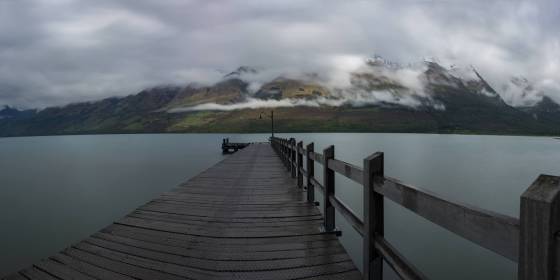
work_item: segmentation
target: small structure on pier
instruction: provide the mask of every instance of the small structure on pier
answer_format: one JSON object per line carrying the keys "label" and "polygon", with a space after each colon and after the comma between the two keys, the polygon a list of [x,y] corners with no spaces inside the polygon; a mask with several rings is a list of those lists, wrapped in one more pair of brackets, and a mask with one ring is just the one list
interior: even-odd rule
{"label": "small structure on pier", "polygon": [[221,146],[223,154],[233,153],[248,146],[251,143],[233,143],[229,142],[229,138],[224,138],[222,142],[222,146]]}

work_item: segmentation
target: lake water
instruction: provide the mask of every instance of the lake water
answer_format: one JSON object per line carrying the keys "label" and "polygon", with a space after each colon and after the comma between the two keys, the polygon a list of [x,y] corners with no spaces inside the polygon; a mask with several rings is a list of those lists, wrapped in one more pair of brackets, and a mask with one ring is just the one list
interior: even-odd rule
{"label": "lake water", "polygon": [[[111,223],[147,201],[216,163],[224,157],[219,148],[222,138],[229,137],[231,141],[266,141],[268,134],[168,134],[164,135],[121,135],[0,138],[0,275],[13,271],[54,253]],[[303,140],[305,145],[314,140],[316,152],[334,143],[336,158],[361,166],[363,158],[376,151],[385,152],[385,174],[437,193],[445,197],[511,216],[518,217],[520,195],[540,173],[560,175],[560,141],[553,138],[537,137],[388,134],[281,134]],[[386,200],[385,208],[386,238],[426,274],[433,279],[479,279],[516,279],[516,264],[454,235],[441,228]],[[362,214],[362,187],[338,175],[336,194],[358,214]],[[361,264],[361,242],[358,236],[339,215],[336,224],[343,232],[341,240],[357,264]],[[321,165],[316,165],[316,174],[321,177]],[[387,273],[387,280],[395,276]]]}

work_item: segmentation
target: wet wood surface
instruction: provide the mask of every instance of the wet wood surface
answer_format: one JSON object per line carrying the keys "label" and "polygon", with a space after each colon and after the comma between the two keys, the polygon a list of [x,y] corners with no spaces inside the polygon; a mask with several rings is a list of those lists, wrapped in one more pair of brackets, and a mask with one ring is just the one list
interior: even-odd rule
{"label": "wet wood surface", "polygon": [[78,243],[4,279],[361,279],[361,275],[334,234],[324,234],[319,230],[324,218],[312,203],[307,202],[306,194],[296,183],[270,145],[265,143],[251,145],[222,161],[174,189],[138,208],[125,217]]}

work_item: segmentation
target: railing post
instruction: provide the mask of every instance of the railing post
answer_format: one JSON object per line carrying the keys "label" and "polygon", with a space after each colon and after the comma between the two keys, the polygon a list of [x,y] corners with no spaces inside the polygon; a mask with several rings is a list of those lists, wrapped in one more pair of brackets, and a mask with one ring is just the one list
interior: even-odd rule
{"label": "railing post", "polygon": [[276,142],[277,141],[278,148],[278,152],[280,156],[280,159],[283,160],[282,151],[282,144],[281,139],[277,138]]}
{"label": "railing post", "polygon": [[537,180],[521,195],[519,250],[518,273],[518,280],[547,280],[560,279],[560,268],[558,264],[560,260],[560,251],[558,251],[558,234],[560,230],[560,177],[545,175],[540,175]]}
{"label": "railing post", "polygon": [[296,163],[296,152],[295,154],[296,146],[296,142],[295,138],[291,138],[290,141],[290,166],[291,174],[292,178],[296,178],[296,169],[294,166]]}
{"label": "railing post", "polygon": [[289,161],[288,154],[288,146],[287,146],[288,144],[287,139],[284,139],[284,156],[285,160],[284,162],[286,167],[289,168],[288,161]]}
{"label": "railing post", "polygon": [[284,138],[282,142],[283,144],[283,153],[284,163],[287,167],[286,159],[287,161],[286,153],[287,155],[287,150],[286,141]]}
{"label": "railing post", "polygon": [[289,171],[290,169],[289,170],[289,165],[288,148],[288,141],[286,138],[284,141],[285,147],[284,152],[285,160],[285,164]]}
{"label": "railing post", "polygon": [[375,237],[384,235],[384,204],[382,195],[374,191],[374,182],[384,177],[384,153],[378,152],[364,159],[363,165],[363,187],[364,191],[363,195],[364,223],[363,250],[363,271],[364,279],[369,280],[383,280],[383,266],[382,257],[375,249]]}
{"label": "railing post", "polygon": [[329,198],[330,196],[334,196],[335,192],[335,176],[334,171],[328,168],[328,159],[334,159],[334,154],[335,150],[333,144],[323,151],[324,162],[323,163],[323,167],[324,191],[325,189],[324,196],[323,206],[324,212],[324,229],[327,233],[335,230],[335,210],[334,206],[330,203]]}
{"label": "railing post", "polygon": [[282,139],[282,147],[283,161],[285,166],[288,167],[287,160],[287,146],[286,146],[287,144],[285,139]]}
{"label": "railing post", "polygon": [[311,143],[306,146],[306,155],[307,163],[306,161],[307,177],[307,183],[306,181],[307,188],[307,201],[314,204],[315,200],[314,186],[311,181],[312,180],[310,179],[314,177],[314,161],[310,154],[314,152],[314,143]]}
{"label": "railing post", "polygon": [[289,146],[290,140],[286,139],[285,142],[285,152],[286,162],[286,166],[288,169],[288,171],[292,171],[291,170],[289,163],[290,165],[290,157]]}
{"label": "railing post", "polygon": [[289,167],[288,162],[289,158],[288,160],[287,154],[288,156],[287,149],[287,141],[285,138],[283,142],[284,150],[284,157],[285,161],[284,159],[285,166],[288,168]]}
{"label": "railing post", "polygon": [[285,165],[286,165],[285,158],[285,154],[284,139],[282,139],[281,142],[281,148],[282,160]]}
{"label": "railing post", "polygon": [[297,184],[299,188],[302,188],[303,186],[303,174],[301,170],[302,170],[303,166],[303,153],[299,150],[303,149],[303,142],[301,141],[299,142],[298,143],[296,148],[297,162]]}

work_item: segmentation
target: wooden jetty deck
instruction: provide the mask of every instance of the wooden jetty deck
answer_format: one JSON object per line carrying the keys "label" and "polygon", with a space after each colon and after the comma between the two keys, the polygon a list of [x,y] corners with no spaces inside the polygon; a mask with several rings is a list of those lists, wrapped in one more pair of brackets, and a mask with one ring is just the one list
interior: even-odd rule
{"label": "wooden jetty deck", "polygon": [[[384,238],[384,201],[388,199],[427,220],[457,235],[518,264],[518,280],[560,280],[560,176],[540,175],[520,198],[520,218],[507,216],[443,197],[423,189],[384,175],[384,153],[378,152],[364,158],[362,167],[336,159],[334,146],[329,146],[321,153],[315,152],[313,142],[304,147],[302,141],[272,137],[270,143],[253,144],[231,156],[171,191],[163,194],[103,230],[53,256],[4,279],[317,279],[383,279],[384,262],[403,280],[421,280],[429,278]],[[345,250],[338,241],[335,223],[335,210],[362,236],[362,274],[358,271]],[[363,217],[359,217],[335,194],[335,175],[343,176],[363,186]],[[322,165],[323,178],[320,183],[315,177],[315,164]],[[323,201],[315,202],[315,190],[323,193]],[[318,204],[323,208],[322,215],[314,205]]]}
{"label": "wooden jetty deck", "polygon": [[5,278],[10,279],[244,279],[361,279],[361,275],[333,233],[322,233],[319,229],[323,221],[322,215],[313,204],[306,201],[304,191],[297,187],[281,160],[268,144],[254,144],[234,154],[176,188],[147,203],[120,220],[61,252]]}

